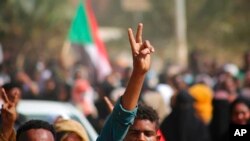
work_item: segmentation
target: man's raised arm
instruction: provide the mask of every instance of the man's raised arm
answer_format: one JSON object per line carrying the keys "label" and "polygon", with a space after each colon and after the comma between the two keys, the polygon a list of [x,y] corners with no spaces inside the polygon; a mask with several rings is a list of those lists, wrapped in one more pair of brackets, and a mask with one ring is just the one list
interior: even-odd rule
{"label": "man's raised arm", "polygon": [[[143,41],[142,38],[142,34],[143,26],[140,22],[138,25],[136,36],[134,38],[133,32],[131,28],[128,29],[128,35],[131,48],[131,52],[133,59],[133,71],[127,86],[125,92],[115,105],[113,110],[111,114],[105,124],[97,141],[122,141],[126,135],[130,126],[131,125],[132,125],[136,116],[137,110],[137,105],[138,101],[141,91],[145,76],[148,71],[150,67],[150,55],[154,52],[154,48],[151,45],[149,41]],[[111,108],[109,109],[112,109],[112,105]]]}
{"label": "man's raised arm", "polygon": [[122,97],[121,103],[124,109],[129,110],[131,110],[135,108],[137,104],[146,73],[149,70],[150,66],[151,58],[150,56],[153,51],[154,53],[154,48],[153,48],[148,40],[144,41],[142,40],[142,36],[143,24],[139,22],[135,39],[133,32],[131,28],[128,29],[128,33],[131,49],[133,60],[133,69],[132,74],[129,81],[124,94]]}

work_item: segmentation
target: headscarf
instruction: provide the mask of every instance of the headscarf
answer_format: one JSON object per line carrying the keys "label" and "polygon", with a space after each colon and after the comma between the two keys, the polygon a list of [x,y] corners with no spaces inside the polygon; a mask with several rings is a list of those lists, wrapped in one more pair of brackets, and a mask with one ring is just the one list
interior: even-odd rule
{"label": "headscarf", "polygon": [[195,100],[194,105],[194,109],[195,107],[196,112],[201,119],[205,124],[209,124],[211,120],[212,116],[212,111],[213,107],[212,106],[213,92],[211,88],[204,84],[196,84],[189,88],[189,92],[194,99]]}
{"label": "headscarf", "polygon": [[77,134],[82,140],[83,141],[89,141],[89,139],[85,129],[84,128],[80,123],[74,120],[68,119],[60,119],[56,121],[54,125],[55,129],[57,133],[64,132],[73,132]]}

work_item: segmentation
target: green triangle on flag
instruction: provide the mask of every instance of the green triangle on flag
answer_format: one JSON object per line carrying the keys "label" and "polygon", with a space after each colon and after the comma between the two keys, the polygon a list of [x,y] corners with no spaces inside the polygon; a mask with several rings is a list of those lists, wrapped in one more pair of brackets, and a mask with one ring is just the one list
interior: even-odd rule
{"label": "green triangle on flag", "polygon": [[76,13],[76,14],[71,24],[70,30],[69,31],[68,38],[71,43],[75,43],[84,45],[88,44],[92,44],[93,42],[92,34],[91,33],[91,29],[89,23],[87,14],[84,6],[82,2],[81,2],[78,7]]}
{"label": "green triangle on flag", "polygon": [[91,75],[93,79],[97,78],[98,83],[99,82],[103,81],[108,74],[110,74],[112,69],[109,63],[108,56],[104,44],[100,38],[98,34],[98,26],[93,12],[91,8],[91,4],[90,0],[84,0],[84,2],[80,2],[76,10],[76,12],[75,16],[72,21],[71,24],[67,38],[71,45],[75,54],[74,56],[78,57],[75,61],[79,63],[79,62],[89,69],[90,78],[91,80]]}

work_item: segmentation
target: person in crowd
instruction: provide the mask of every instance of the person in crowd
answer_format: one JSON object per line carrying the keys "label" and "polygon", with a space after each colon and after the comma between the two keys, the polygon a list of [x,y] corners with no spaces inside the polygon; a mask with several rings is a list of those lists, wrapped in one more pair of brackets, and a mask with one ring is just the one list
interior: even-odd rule
{"label": "person in crowd", "polygon": [[40,92],[40,96],[39,99],[47,100],[51,100],[54,101],[58,100],[59,87],[59,83],[56,82],[55,78],[51,77],[46,80],[44,80],[44,87],[43,91]]}
{"label": "person in crowd", "polygon": [[134,122],[129,129],[124,141],[138,141],[136,140],[145,141],[149,141],[147,140],[154,141],[158,141],[160,140],[160,136],[157,132],[159,128],[159,118],[157,113],[153,108],[148,106],[144,104],[139,104],[138,106],[138,110]]}
{"label": "person in crowd", "polygon": [[161,131],[162,131],[164,136],[167,140],[168,141],[209,141],[210,139],[209,133],[208,130],[205,125],[196,115],[193,106],[194,99],[191,96],[187,91],[179,91],[178,93],[174,95],[172,102],[172,111],[169,116],[166,117],[160,127]]}
{"label": "person in crowd", "polygon": [[249,50],[245,52],[242,58],[243,64],[242,68],[240,69],[239,76],[241,80],[243,79],[246,73],[246,72],[250,70],[250,50]]}
{"label": "person in crowd", "polygon": [[[9,100],[14,103],[15,106],[17,107],[22,94],[21,89],[18,84],[12,83],[7,83],[2,86],[6,92],[6,94]],[[27,121],[26,115],[25,117],[23,114],[16,112],[17,118],[15,121],[14,128],[16,129],[25,122]],[[0,121],[0,127],[2,126],[2,122]],[[15,94],[17,98],[18,99],[14,100],[15,96]],[[0,114],[0,120],[1,118],[2,114]]]}
{"label": "person in crowd", "polygon": [[2,85],[6,83],[8,83],[12,80],[11,79],[9,72],[7,70],[6,64],[2,63],[0,63],[0,85]]}
{"label": "person in crowd", "polygon": [[233,129],[238,126],[250,126],[250,104],[248,100],[240,97],[233,101],[230,105],[230,112],[229,110],[230,120],[229,125],[225,133],[221,136],[220,140],[229,141],[230,139],[230,129]]}
{"label": "person in crowd", "polygon": [[167,115],[169,111],[168,111],[167,107],[164,102],[162,95],[160,95],[160,93],[156,91],[150,90],[148,90],[144,92],[142,96],[142,101],[147,105],[151,107],[156,110],[156,112],[158,113],[159,119],[160,124]]}
{"label": "person in crowd", "polygon": [[246,99],[242,98],[239,98],[235,100],[231,105],[230,110],[231,124],[242,125],[250,125],[250,101]]}
{"label": "person in crowd", "polygon": [[90,117],[92,118],[97,116],[97,112],[96,108],[94,104],[95,91],[94,90],[90,84],[87,77],[88,77],[87,75],[86,68],[82,66],[81,66],[76,70],[74,83],[72,87],[72,97],[71,95],[72,102],[77,108],[83,112],[86,117]]}
{"label": "person in crowd", "polygon": [[54,128],[53,125],[52,125],[47,122],[40,120],[30,120],[18,128],[16,136],[16,141],[55,141],[55,139],[56,133]]}
{"label": "person in crowd", "polygon": [[219,141],[223,140],[223,138],[229,127],[230,117],[230,111],[229,113],[230,108],[230,104],[237,98],[239,94],[237,82],[233,76],[229,73],[224,71],[220,71],[217,77],[217,82],[215,86],[214,87],[214,95],[212,103],[213,107],[213,111],[212,115],[213,115],[212,119],[210,123],[210,131],[211,137],[213,141]]}
{"label": "person in crowd", "polygon": [[36,81],[32,80],[30,76],[24,71],[20,71],[16,72],[15,76],[14,81],[20,85],[22,89],[23,96],[21,97],[24,99],[37,99],[39,96],[39,87]]}
{"label": "person in crowd", "polygon": [[250,70],[248,70],[245,75],[242,86],[241,95],[243,97],[249,100],[250,100]]}
{"label": "person in crowd", "polygon": [[233,101],[239,96],[240,92],[238,86],[238,84],[236,78],[235,78],[229,74],[227,73],[221,73],[218,77],[218,82],[215,87],[214,99],[218,100],[220,99],[224,99],[228,101],[229,103],[233,103],[231,102]]}
{"label": "person in crowd", "polygon": [[194,99],[194,108],[198,117],[202,120],[205,125],[209,125],[210,122],[212,117],[212,112],[213,106],[212,108],[213,91],[209,86],[202,82],[198,82],[200,83],[195,84],[188,89],[189,92]]}
{"label": "person in crowd", "polygon": [[65,119],[59,118],[54,124],[54,125],[56,132],[56,141],[89,141],[89,139],[86,131],[84,127],[78,122],[74,120],[70,119]]}
{"label": "person in crowd", "polygon": [[[166,140],[159,128],[160,124],[159,116],[156,110],[155,110],[151,107],[145,104],[141,103],[139,103],[138,108],[138,112],[137,112],[135,120],[133,124],[130,128],[125,138],[125,141],[135,141],[139,139],[143,140],[144,139],[156,141],[166,141]],[[111,111],[112,113],[114,107],[112,102],[111,102],[107,96],[105,96],[104,99],[106,105],[111,114]],[[140,134],[145,134],[142,136],[138,134]],[[145,130],[144,132],[142,131]],[[142,132],[144,133],[139,133]]]}
{"label": "person in crowd", "polygon": [[203,59],[202,56],[202,52],[199,50],[193,50],[189,55],[189,68],[192,70],[190,71],[194,74],[198,74],[203,72],[202,71],[204,68],[203,60],[201,59]]}
{"label": "person in crowd", "polygon": [[0,131],[0,141],[16,141],[14,127],[15,122],[17,118],[16,108],[17,98],[18,95],[16,90],[13,95],[14,95],[13,100],[9,100],[6,93],[4,89],[2,87],[1,92],[1,94],[3,101],[1,112],[1,121],[2,123]]}
{"label": "person in crowd", "polygon": [[210,130],[211,137],[212,141],[219,141],[223,140],[223,136],[229,127],[228,123],[230,122],[230,116],[229,114],[230,104],[227,98],[221,97],[217,97],[213,99],[212,103],[213,107],[213,111],[212,114],[213,116],[209,126]]}

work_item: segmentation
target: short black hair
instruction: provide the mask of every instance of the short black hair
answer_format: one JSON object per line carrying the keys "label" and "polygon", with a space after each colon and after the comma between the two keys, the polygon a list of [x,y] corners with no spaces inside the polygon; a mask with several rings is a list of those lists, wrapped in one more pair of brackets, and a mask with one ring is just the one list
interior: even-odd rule
{"label": "short black hair", "polygon": [[159,117],[157,112],[151,107],[143,103],[139,103],[138,105],[138,109],[136,117],[136,119],[144,120],[148,120],[152,122],[155,122],[156,124],[156,130],[160,129],[159,128]]}
{"label": "short black hair", "polygon": [[231,103],[230,108],[230,114],[232,115],[234,109],[236,105],[241,103],[244,104],[250,109],[250,101],[249,100],[242,97],[240,97],[236,99]]}
{"label": "short black hair", "polygon": [[2,89],[3,88],[6,90],[4,91],[8,91],[14,88],[20,88],[21,90],[21,86],[17,83],[12,82],[8,83],[4,83],[6,84],[2,85]]}
{"label": "short black hair", "polygon": [[18,128],[16,136],[16,140],[18,141],[21,134],[31,129],[42,129],[40,128],[47,130],[51,132],[55,140],[56,138],[56,133],[54,128],[53,125],[52,125],[45,121],[41,120],[29,120]]}

